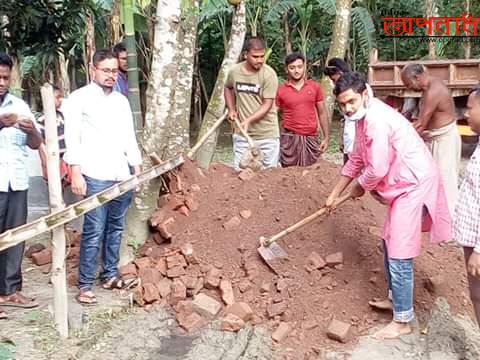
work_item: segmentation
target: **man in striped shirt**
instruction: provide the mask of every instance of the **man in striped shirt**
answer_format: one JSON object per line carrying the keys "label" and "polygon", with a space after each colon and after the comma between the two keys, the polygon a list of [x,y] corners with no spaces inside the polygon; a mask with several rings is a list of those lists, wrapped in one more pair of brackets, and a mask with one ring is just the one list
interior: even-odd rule
{"label": "man in striped shirt", "polygon": [[[464,249],[465,260],[466,264],[470,295],[474,308],[477,320],[480,324],[480,145],[477,146],[466,169],[464,178],[459,191],[459,195],[455,211],[454,224],[454,236],[456,240]],[[480,87],[476,87],[470,93],[468,98],[466,116],[469,124],[473,131],[480,134]]]}

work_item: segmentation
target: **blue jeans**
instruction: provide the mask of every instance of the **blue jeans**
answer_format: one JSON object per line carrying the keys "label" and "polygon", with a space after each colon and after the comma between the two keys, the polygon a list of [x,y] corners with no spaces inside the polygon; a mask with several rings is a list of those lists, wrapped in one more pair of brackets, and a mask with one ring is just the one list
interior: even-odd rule
{"label": "blue jeans", "polygon": [[402,323],[408,323],[414,319],[413,302],[414,275],[413,268],[413,259],[397,259],[389,258],[385,242],[384,243],[384,263],[389,293],[389,297],[393,304],[393,320]]}
{"label": "blue jeans", "polygon": [[[84,217],[83,232],[80,247],[80,256],[78,288],[88,290],[92,287],[96,278],[96,271],[98,254],[100,249],[100,245],[102,245],[102,269],[101,280],[107,280],[118,275],[118,270],[119,254],[126,213],[131,202],[133,192],[129,191],[102,206],[88,212]],[[115,184],[115,181],[108,181],[98,180],[84,176],[87,187],[86,195],[87,197],[99,192]]]}

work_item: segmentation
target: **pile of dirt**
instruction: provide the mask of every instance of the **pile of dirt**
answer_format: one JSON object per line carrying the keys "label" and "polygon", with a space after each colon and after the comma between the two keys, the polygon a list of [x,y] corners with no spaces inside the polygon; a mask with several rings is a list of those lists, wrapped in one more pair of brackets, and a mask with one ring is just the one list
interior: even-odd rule
{"label": "pile of dirt", "polygon": [[[368,195],[360,200],[347,202],[332,214],[324,217],[285,237],[278,242],[289,254],[281,274],[275,274],[257,254],[260,236],[271,236],[312,213],[323,205],[339,174],[339,167],[330,163],[322,161],[311,167],[275,169],[255,173],[245,172],[239,175],[228,167],[216,164],[206,173],[190,162],[185,163],[180,170],[169,175],[169,193],[159,197],[158,208],[149,221],[153,234],[137,253],[140,258],[120,269],[124,276],[140,276],[143,284],[135,289],[134,298],[142,306],[160,303],[173,305],[179,324],[190,332],[213,319],[222,319],[222,327],[227,330],[236,331],[247,323],[264,325],[272,331],[274,340],[296,350],[303,355],[318,353],[322,348],[340,346],[326,335],[329,324],[338,329],[332,337],[342,341],[352,341],[373,327],[391,320],[391,314],[373,312],[368,305],[368,300],[387,294],[383,271],[383,256],[379,228],[386,210]],[[470,313],[462,255],[456,246],[444,245],[429,248],[415,263],[416,271],[415,306],[418,315],[426,314],[437,296],[445,296],[455,313]]]}

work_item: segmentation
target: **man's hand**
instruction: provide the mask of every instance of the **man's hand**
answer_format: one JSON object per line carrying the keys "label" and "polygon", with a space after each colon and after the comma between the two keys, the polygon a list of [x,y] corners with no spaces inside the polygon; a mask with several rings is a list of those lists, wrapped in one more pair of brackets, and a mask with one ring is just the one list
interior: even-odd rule
{"label": "man's hand", "polygon": [[337,202],[339,195],[335,190],[334,190],[328,197],[325,204],[325,208],[326,206],[330,212],[331,211],[335,209],[335,203]]}
{"label": "man's hand", "polygon": [[415,129],[418,133],[422,133],[424,129],[424,128],[420,121],[418,120],[417,120],[413,122],[413,125]]}
{"label": "man's hand", "polygon": [[10,127],[14,125],[17,121],[18,117],[16,114],[12,113],[7,113],[0,115],[0,126],[3,127]]}
{"label": "man's hand", "polygon": [[319,147],[319,150],[322,154],[323,153],[328,149],[329,142],[329,138],[326,138],[322,140]]}
{"label": "man's hand", "polygon": [[250,124],[251,124],[249,120],[248,119],[244,121],[240,124],[240,125],[247,134],[248,132],[248,131]]}
{"label": "man's hand", "polygon": [[236,122],[234,121],[238,120],[238,113],[234,110],[230,111],[229,109],[228,114],[228,120],[233,121],[231,122]]}
{"label": "man's hand", "polygon": [[72,192],[76,195],[81,196],[85,196],[86,194],[86,183],[84,178],[78,166],[72,166],[72,179],[71,186]]}
{"label": "man's hand", "polygon": [[480,280],[480,253],[473,251],[468,260],[467,269],[468,273],[474,277],[479,278]]}
{"label": "man's hand", "polygon": [[387,202],[377,191],[373,190],[369,192],[373,198],[380,203],[384,205],[387,205]]}
{"label": "man's hand", "polygon": [[362,197],[365,193],[365,191],[360,184],[356,181],[355,182],[353,185],[350,193],[352,198],[355,199]]}
{"label": "man's hand", "polygon": [[36,129],[34,124],[32,120],[26,117],[21,117],[23,118],[19,118],[17,124],[18,122],[19,129],[21,130],[28,135],[33,133],[36,132]]}

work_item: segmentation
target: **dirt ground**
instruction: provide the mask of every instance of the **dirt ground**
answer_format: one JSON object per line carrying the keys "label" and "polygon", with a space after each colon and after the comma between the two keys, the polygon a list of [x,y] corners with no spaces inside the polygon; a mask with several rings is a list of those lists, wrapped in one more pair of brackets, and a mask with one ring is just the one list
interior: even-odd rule
{"label": "dirt ground", "polygon": [[[26,289],[44,303],[41,309],[27,312],[14,311],[11,319],[0,328],[0,359],[273,359],[347,359],[397,358],[392,355],[396,348],[405,356],[402,342],[389,346],[375,358],[373,350],[383,347],[362,336],[390,320],[391,314],[373,312],[368,305],[369,299],[386,295],[381,244],[378,234],[386,209],[367,195],[360,200],[348,202],[331,215],[318,220],[278,242],[288,253],[288,261],[281,266],[287,270],[279,276],[273,273],[256,252],[260,236],[271,236],[321,207],[339,172],[338,166],[324,160],[311,167],[268,170],[257,174],[251,180],[243,181],[226,165],[214,165],[209,172],[199,172],[190,162],[179,172],[185,193],[193,195],[199,207],[186,216],[168,209],[175,219],[168,229],[173,235],[172,243],[159,245],[152,242],[143,247],[177,248],[189,242],[202,265],[213,265],[221,271],[223,278],[231,280],[236,301],[244,301],[253,308],[255,316],[245,329],[236,334],[218,331],[218,319],[201,330],[189,334],[177,327],[170,307],[157,305],[147,309],[131,308],[131,296],[127,293],[120,294],[100,293],[100,307],[86,311],[71,301],[71,322],[76,331],[74,337],[64,343],[55,337],[50,314],[51,292],[47,275],[26,262]],[[459,248],[451,243],[425,247],[423,254],[415,262],[415,309],[419,322],[411,344],[422,340],[436,298],[440,296],[446,299],[454,315],[472,316],[472,308],[468,299],[463,258]],[[332,253],[343,252],[343,264],[307,272],[307,258],[314,251],[324,258]],[[332,318],[351,324],[351,335],[346,345],[326,338],[326,328]],[[269,335],[281,323],[288,323],[293,331],[279,343],[272,342]],[[283,314],[271,317],[266,309],[272,304],[281,302],[287,306]],[[446,360],[461,358],[446,349],[433,358]],[[229,230],[223,225],[236,215],[241,222]],[[245,269],[246,262],[255,268],[255,276],[247,276]],[[215,290],[201,290],[220,301],[219,292]],[[9,357],[2,357],[2,349],[16,351]],[[247,219],[239,215],[245,209],[252,213]],[[413,359],[425,359],[418,354]]]}

